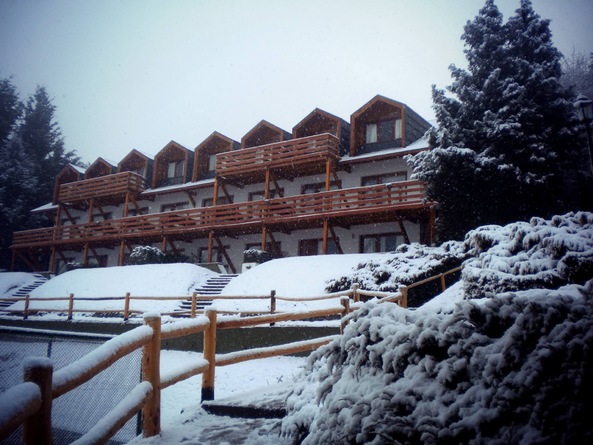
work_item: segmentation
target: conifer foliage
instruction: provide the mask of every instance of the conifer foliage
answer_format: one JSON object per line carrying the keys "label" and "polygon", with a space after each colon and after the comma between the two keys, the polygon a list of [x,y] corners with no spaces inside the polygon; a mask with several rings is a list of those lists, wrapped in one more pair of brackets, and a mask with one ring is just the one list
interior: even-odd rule
{"label": "conifer foliage", "polygon": [[577,192],[590,172],[581,160],[585,152],[570,94],[561,84],[561,54],[553,45],[549,22],[535,13],[529,0],[521,0],[520,6],[506,23],[493,0],[487,0],[477,16],[465,26],[463,36],[468,69],[450,66],[453,83],[444,90],[433,87],[433,106],[439,126],[428,133],[433,151],[421,153],[412,158],[415,176],[428,183],[428,198],[439,203],[437,234],[441,240],[460,238],[469,230],[483,224],[503,224],[536,216],[548,217],[553,214],[576,209],[583,204]]}
{"label": "conifer foliage", "polygon": [[32,209],[47,203],[52,199],[54,178],[67,163],[80,164],[80,160],[74,151],[66,151],[60,129],[55,119],[55,108],[45,88],[41,86],[37,87],[36,92],[28,98],[26,105],[21,102],[17,90],[10,79],[0,79],[0,265],[0,269],[9,267],[11,255],[9,248],[13,232],[41,226],[47,221],[30,213]]}

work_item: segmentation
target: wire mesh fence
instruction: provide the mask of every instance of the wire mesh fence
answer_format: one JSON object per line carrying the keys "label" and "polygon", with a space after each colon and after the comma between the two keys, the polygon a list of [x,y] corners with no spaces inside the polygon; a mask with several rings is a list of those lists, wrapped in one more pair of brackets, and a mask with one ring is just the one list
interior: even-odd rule
{"label": "wire mesh fence", "polygon": [[[124,357],[86,383],[54,400],[52,408],[52,427],[53,441],[55,445],[69,444],[88,431],[106,414],[114,408],[117,404],[141,380],[141,350],[137,350]],[[44,331],[0,329],[0,393],[24,380],[22,365],[24,359],[31,356],[51,358],[54,364],[54,372],[84,356],[106,341],[110,336],[90,335],[80,335],[72,333],[60,333]],[[124,426],[112,439],[108,444],[119,444],[128,442],[139,433],[139,418],[134,418],[127,422]],[[5,444],[21,444],[22,426],[0,443]]]}

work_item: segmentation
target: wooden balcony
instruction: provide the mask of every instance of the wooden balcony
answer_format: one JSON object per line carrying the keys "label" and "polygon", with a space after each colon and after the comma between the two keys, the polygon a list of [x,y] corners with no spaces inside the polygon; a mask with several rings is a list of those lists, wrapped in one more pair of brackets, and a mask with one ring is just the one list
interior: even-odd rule
{"label": "wooden balcony", "polygon": [[254,147],[221,153],[216,156],[216,172],[219,177],[230,180],[236,179],[245,182],[261,182],[267,168],[273,169],[276,174],[289,178],[293,178],[299,175],[313,174],[325,172],[327,159],[336,162],[339,158],[339,140],[334,136],[328,133],[309,137],[295,139]]}
{"label": "wooden balcony", "polygon": [[145,215],[105,221],[15,232],[12,249],[58,246],[79,246],[85,243],[114,243],[121,240],[140,241],[154,240],[167,236],[189,239],[204,236],[212,229],[221,234],[254,233],[266,226],[289,230],[317,226],[327,219],[336,223],[355,224],[392,220],[397,212],[404,213],[427,209],[431,205],[425,201],[425,185],[418,181],[407,181],[396,183],[329,191],[312,194],[272,199]]}
{"label": "wooden balcony", "polygon": [[64,203],[73,203],[86,200],[93,198],[101,198],[106,199],[111,198],[115,200],[122,200],[128,192],[136,195],[145,190],[145,180],[142,176],[132,172],[121,172],[123,173],[112,174],[84,180],[67,183],[60,185],[59,194],[59,202]]}

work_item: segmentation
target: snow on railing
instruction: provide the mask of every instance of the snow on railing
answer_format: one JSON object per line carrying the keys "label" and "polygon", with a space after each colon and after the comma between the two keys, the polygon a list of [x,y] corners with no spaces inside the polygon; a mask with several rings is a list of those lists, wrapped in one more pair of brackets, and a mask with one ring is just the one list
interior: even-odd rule
{"label": "snow on railing", "polygon": [[[97,444],[106,442],[130,419],[141,409],[142,413],[144,437],[160,434],[160,393],[162,389],[198,374],[202,375],[202,401],[214,399],[214,380],[216,366],[225,366],[245,361],[312,350],[333,341],[338,335],[232,352],[224,354],[216,354],[217,329],[237,329],[286,321],[292,321],[339,315],[342,319],[340,333],[342,334],[349,320],[349,314],[361,304],[361,297],[376,298],[378,303],[393,302],[405,308],[407,303],[407,290],[433,280],[440,279],[442,290],[446,289],[444,276],[461,270],[457,268],[407,286],[401,286],[399,292],[393,293],[360,290],[357,284],[351,290],[322,296],[315,299],[340,298],[340,306],[314,310],[274,313],[275,300],[298,301],[296,297],[276,297],[274,290],[270,295],[250,298],[270,298],[271,313],[247,317],[226,317],[218,321],[216,309],[207,309],[204,316],[196,317],[194,308],[191,319],[161,325],[161,315],[154,313],[144,314],[144,325],[113,338],[82,358],[54,372],[52,360],[45,358],[28,358],[25,362],[25,383],[17,385],[0,394],[0,406],[4,407],[0,415],[0,440],[5,438],[20,425],[23,424],[23,441],[25,445],[51,443],[51,405],[54,399],[78,387],[109,367],[118,360],[142,347],[142,381],[125,396],[114,409],[74,443],[79,444]],[[203,358],[161,376],[160,369],[161,341],[193,334],[204,332]],[[68,299],[70,315],[74,299],[71,294]],[[300,301],[315,301],[314,297],[306,297]],[[211,299],[238,297],[210,297]],[[132,298],[127,294],[126,301]],[[195,292],[191,300],[196,299]]]}

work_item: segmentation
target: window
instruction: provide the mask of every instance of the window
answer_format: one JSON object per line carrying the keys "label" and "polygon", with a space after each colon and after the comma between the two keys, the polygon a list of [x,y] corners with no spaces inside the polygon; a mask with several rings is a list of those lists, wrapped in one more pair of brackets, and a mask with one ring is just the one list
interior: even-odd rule
{"label": "window", "polygon": [[[306,184],[301,187],[301,194],[308,194],[317,193],[325,190],[325,183],[317,183],[313,184]],[[342,185],[341,186],[341,181],[330,181],[330,190],[341,189]]]}
{"label": "window", "polygon": [[[307,239],[299,241],[299,256],[322,255],[322,247],[323,243],[322,239]],[[339,253],[335,242],[333,238],[327,240],[327,254],[334,254]]]}
{"label": "window", "polygon": [[[265,193],[262,189],[261,191],[250,192],[248,196],[248,200],[251,201],[263,200],[264,198]],[[283,189],[278,190],[274,189],[269,191],[269,198],[282,197],[284,196],[284,189]]]}
{"label": "window", "polygon": [[[230,204],[234,203],[234,198],[233,196],[227,197],[229,196],[221,196],[217,198],[217,205]],[[207,198],[202,200],[202,207],[208,207],[213,206],[213,198]]]}
{"label": "window", "polygon": [[111,212],[107,212],[103,213],[97,213],[92,215],[92,222],[99,222],[112,219],[113,213]]}
{"label": "window", "polygon": [[402,123],[401,119],[390,119],[374,123],[370,123],[366,125],[366,131],[365,140],[367,144],[394,141],[402,138]]}
{"label": "window", "polygon": [[367,186],[380,184],[384,184],[403,181],[407,180],[407,172],[403,171],[398,171],[400,172],[389,173],[364,177],[361,178],[361,186]]}
{"label": "window", "polygon": [[141,208],[132,208],[128,210],[128,216],[133,216],[144,215],[149,213],[149,208],[147,207],[143,207]]}
{"label": "window", "polygon": [[391,252],[395,250],[397,246],[403,242],[403,237],[401,233],[387,233],[389,234],[366,235],[360,237],[360,253],[366,253]]}
{"label": "window", "polygon": [[[277,242],[266,242],[266,250],[271,254],[273,258],[282,258],[283,256],[281,248],[281,242],[275,241]],[[245,245],[245,250],[255,249],[260,251],[261,247],[261,243],[250,243]]]}
{"label": "window", "polygon": [[182,160],[178,161],[168,162],[167,173],[167,177],[168,179],[177,178],[181,178],[183,175],[183,170],[184,163]]}
{"label": "window", "polygon": [[[224,263],[225,257],[224,259],[223,251],[218,248],[218,246],[212,246],[212,261],[215,262],[222,263],[226,266]],[[208,248],[204,247],[199,249],[198,254],[200,264],[201,263],[208,263]],[[230,249],[230,246],[226,245],[222,247],[227,251]]]}
{"label": "window", "polygon": [[134,169],[133,169],[130,171],[144,177],[145,176],[145,172],[146,170],[144,166]]}
{"label": "window", "polygon": [[208,171],[210,172],[214,172],[216,168],[216,156],[215,154],[208,156]]}
{"label": "window", "polygon": [[186,201],[184,202],[180,202],[169,204],[165,204],[161,205],[161,207],[160,211],[163,212],[173,211],[178,210],[182,210],[188,208],[190,202]]}

